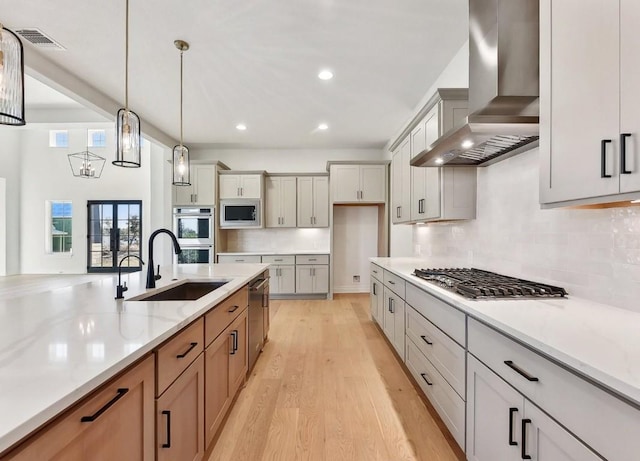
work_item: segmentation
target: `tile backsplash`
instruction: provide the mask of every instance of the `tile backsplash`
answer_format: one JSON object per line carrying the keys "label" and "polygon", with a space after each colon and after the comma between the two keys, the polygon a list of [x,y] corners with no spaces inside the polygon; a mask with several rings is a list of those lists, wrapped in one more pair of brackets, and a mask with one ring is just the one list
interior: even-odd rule
{"label": "tile backsplash", "polygon": [[562,286],[572,295],[640,312],[640,206],[602,209],[562,209],[542,210],[538,202],[539,174],[538,148],[486,168],[478,168],[477,219],[458,223],[422,224],[413,227],[413,255],[421,257],[432,267],[447,266],[474,267]]}
{"label": "tile backsplash", "polygon": [[227,236],[227,248],[217,250],[220,252],[274,252],[318,251],[328,253],[330,248],[330,237],[329,228],[266,228],[264,229],[256,229],[226,230]]}

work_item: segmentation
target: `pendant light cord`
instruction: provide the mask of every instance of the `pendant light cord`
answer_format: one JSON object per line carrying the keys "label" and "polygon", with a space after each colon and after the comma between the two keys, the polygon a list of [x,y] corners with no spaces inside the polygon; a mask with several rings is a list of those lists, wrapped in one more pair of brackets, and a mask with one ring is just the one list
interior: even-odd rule
{"label": "pendant light cord", "polygon": [[128,45],[129,37],[129,0],[126,0],[126,15],[125,38],[125,113],[128,113],[128,69],[129,49]]}
{"label": "pendant light cord", "polygon": [[183,49],[180,52],[180,145],[183,149]]}

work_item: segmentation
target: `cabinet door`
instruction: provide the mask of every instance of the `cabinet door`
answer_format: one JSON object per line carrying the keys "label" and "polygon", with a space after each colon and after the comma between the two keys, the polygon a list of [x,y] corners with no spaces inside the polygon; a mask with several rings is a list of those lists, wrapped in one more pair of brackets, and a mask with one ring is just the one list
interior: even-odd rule
{"label": "cabinet door", "polygon": [[313,180],[313,227],[329,227],[329,178],[325,176],[323,177],[314,177]]}
{"label": "cabinet door", "polygon": [[395,296],[387,287],[383,287],[383,295],[383,330],[388,339],[393,343],[395,332],[395,328],[394,303],[397,305],[397,300],[394,300]]}
{"label": "cabinet door", "polygon": [[296,274],[295,278],[296,288],[296,293],[300,293],[304,294],[313,293],[313,283],[312,266],[306,265],[296,265]]}
{"label": "cabinet door", "polygon": [[295,277],[295,265],[284,265],[279,267],[279,293],[286,294],[292,294],[296,292]]}
{"label": "cabinet door", "polygon": [[280,193],[281,201],[281,217],[282,219],[280,227],[296,227],[297,205],[297,194],[296,177],[281,177],[281,189]]}
{"label": "cabinet door", "polygon": [[328,266],[324,265],[318,265],[312,267],[313,280],[313,293],[327,293],[329,285],[329,275]]}
{"label": "cabinet door", "polygon": [[265,224],[267,228],[281,227],[281,220],[282,216],[281,209],[282,200],[281,187],[281,178],[267,177],[265,183]]}
{"label": "cabinet door", "polygon": [[440,137],[443,133],[441,128],[440,111],[441,106],[441,102],[439,102],[428,112],[423,121],[425,136],[425,144],[427,148]]}
{"label": "cabinet door", "polygon": [[621,10],[620,18],[621,24],[620,62],[621,96],[620,100],[621,106],[620,132],[632,135],[625,139],[625,167],[629,174],[620,174],[620,193],[640,191],[640,90],[638,86],[640,79],[640,61],[637,57],[640,53],[640,36],[637,32],[638,24],[640,24],[640,2],[633,0],[621,0],[620,4]]}
{"label": "cabinet door", "polygon": [[313,222],[314,210],[314,177],[298,177],[297,182],[297,227],[315,227]]}
{"label": "cabinet door", "polygon": [[156,422],[157,426],[156,441],[158,461],[190,460],[202,460],[205,451],[204,434],[204,358],[202,353],[157,400]]}
{"label": "cabinet door", "polygon": [[240,189],[240,196],[243,198],[254,198],[259,199],[262,197],[261,182],[261,176],[256,174],[250,175],[240,175],[240,179],[239,183]]}
{"label": "cabinet door", "polygon": [[[619,190],[619,102],[620,88],[619,33],[619,3],[606,0],[543,0],[541,4],[541,44],[550,44],[550,49],[541,48],[541,150],[542,166],[541,201],[546,203],[616,194]],[[603,165],[605,174],[611,177],[602,177]]]}
{"label": "cabinet door", "polygon": [[426,202],[423,206],[424,213],[423,216],[427,219],[438,219],[441,215],[441,168],[437,167],[427,167],[425,173],[425,186]]}
{"label": "cabinet door", "polygon": [[521,454],[531,456],[531,460],[542,461],[598,461],[602,459],[589,449],[576,438],[525,398],[525,411],[526,423],[521,431],[525,435],[524,448]]}
{"label": "cabinet door", "polygon": [[[67,414],[26,442],[17,450],[2,458],[3,461],[23,461],[46,460],[83,461],[87,460],[104,461],[120,460],[127,461],[152,461],[155,455],[154,438],[154,357],[149,357],[115,380],[103,386],[98,392]],[[96,420],[83,422],[81,418],[94,415]],[[97,414],[101,408],[106,408],[103,413]],[[120,389],[127,389],[124,394]]]}
{"label": "cabinet door", "polygon": [[335,202],[355,202],[359,201],[360,183],[360,169],[359,165],[346,164],[342,165],[331,165],[331,178],[332,200]]}
{"label": "cabinet door", "polygon": [[524,403],[524,398],[495,374],[470,354],[467,354],[467,434],[466,453],[468,461],[507,461],[520,459],[521,439],[521,422],[523,417]]}
{"label": "cabinet door", "polygon": [[240,175],[234,175],[220,174],[219,177],[219,191],[220,199],[236,198],[240,197]]}
{"label": "cabinet door", "polygon": [[232,346],[229,363],[229,380],[230,394],[232,399],[244,381],[248,370],[248,358],[247,313],[246,309],[233,323],[229,328],[230,335],[232,336]]}
{"label": "cabinet door", "polygon": [[[402,203],[403,199],[402,195],[403,191],[402,180],[402,145],[393,153],[391,165],[391,205],[392,223],[395,224],[402,222],[401,216],[402,210]],[[405,143],[409,143],[409,138],[403,142]]]}
{"label": "cabinet door", "polygon": [[382,328],[383,324],[382,307],[384,302],[383,297],[383,285],[376,278],[370,278],[370,308],[372,319],[378,323]]}
{"label": "cabinet door", "polygon": [[213,165],[197,165],[192,166],[191,179],[194,190],[194,204],[201,205],[206,205],[213,206],[215,203],[215,183],[216,167]]}
{"label": "cabinet door", "polygon": [[360,201],[364,202],[379,203],[384,203],[386,200],[386,190],[387,180],[386,165],[360,165],[360,185],[361,197]]}
{"label": "cabinet door", "polygon": [[411,146],[411,158],[413,158],[423,151],[426,147],[425,126],[424,121],[422,121],[410,132]]}
{"label": "cabinet door", "polygon": [[411,170],[411,221],[420,221],[425,219],[426,213],[426,172],[427,168],[421,167],[412,167]]}
{"label": "cabinet door", "polygon": [[194,193],[193,182],[194,180],[192,176],[192,186],[172,186],[173,190],[173,205],[193,205]]}
{"label": "cabinet door", "polygon": [[404,362],[405,354],[405,314],[406,306],[404,301],[400,298],[396,298],[393,305],[394,329],[393,344],[398,354]]}
{"label": "cabinet door", "polygon": [[208,447],[215,436],[229,408],[231,401],[229,370],[230,351],[232,350],[232,338],[228,331],[223,331],[205,351],[205,425],[206,441],[205,446]]}

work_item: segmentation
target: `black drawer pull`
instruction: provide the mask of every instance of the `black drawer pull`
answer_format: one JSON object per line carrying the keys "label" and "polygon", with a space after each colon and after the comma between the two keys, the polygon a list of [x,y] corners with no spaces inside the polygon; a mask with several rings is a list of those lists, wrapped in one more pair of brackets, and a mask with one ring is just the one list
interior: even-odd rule
{"label": "black drawer pull", "polygon": [[612,176],[606,173],[606,148],[607,144],[611,143],[613,141],[610,139],[603,139],[601,142],[601,178],[611,178]]}
{"label": "black drawer pull", "polygon": [[515,371],[526,379],[531,382],[536,382],[540,380],[538,378],[531,375],[516,365],[511,360],[507,360],[503,363]]}
{"label": "black drawer pull", "polygon": [[395,282],[391,280],[389,280],[388,283],[392,285],[395,285]]}
{"label": "black drawer pull", "polygon": [[232,343],[232,351],[231,349],[230,355],[235,355],[236,351],[239,349],[237,349],[238,341],[237,343],[238,332],[237,330],[233,330],[231,333]]}
{"label": "black drawer pull", "polygon": [[632,136],[631,133],[622,133],[620,136],[620,154],[621,174],[630,174],[633,172],[626,169],[626,139]]}
{"label": "black drawer pull", "polygon": [[171,429],[171,412],[168,410],[164,410],[160,413],[167,416],[166,422],[167,421],[166,425],[167,441],[167,442],[162,444],[162,448],[170,448],[171,446],[171,437],[170,433]]}
{"label": "black drawer pull", "polygon": [[239,307],[239,305],[236,305],[232,306],[233,308],[234,309],[228,310],[228,313],[232,313],[236,311]]}
{"label": "black drawer pull", "polygon": [[275,262],[281,262],[284,260],[282,259],[274,259]]}
{"label": "black drawer pull", "polygon": [[187,356],[198,344],[197,342],[191,342],[189,348],[183,353],[176,356],[177,359],[181,359]]}
{"label": "black drawer pull", "polygon": [[431,386],[434,384],[428,380],[425,373],[420,373],[421,376],[426,383],[427,385]]}
{"label": "black drawer pull", "polygon": [[372,288],[372,294],[375,296],[377,296],[377,288],[376,290],[377,286],[375,282],[374,281]]}
{"label": "black drawer pull", "polygon": [[514,407],[510,408],[509,409],[509,445],[512,446],[517,446],[517,442],[513,439],[513,431],[514,413],[518,412],[518,408]]}
{"label": "black drawer pull", "polygon": [[427,336],[421,335],[420,337],[422,338],[424,342],[431,346],[432,344],[433,346],[433,342],[429,341],[426,337]]}
{"label": "black drawer pull", "polygon": [[309,258],[308,261],[317,261],[317,258]]}
{"label": "black drawer pull", "polygon": [[81,422],[93,422],[98,418],[107,410],[126,394],[130,390],[127,388],[119,388],[115,397],[114,397],[102,407],[95,413],[90,416],[85,416],[81,417]]}
{"label": "black drawer pull", "polygon": [[531,419],[526,419],[526,418],[522,420],[522,437],[521,454],[521,458],[524,460],[531,460],[532,458],[530,455],[526,454],[526,432],[527,434],[526,428],[527,424],[531,423]]}

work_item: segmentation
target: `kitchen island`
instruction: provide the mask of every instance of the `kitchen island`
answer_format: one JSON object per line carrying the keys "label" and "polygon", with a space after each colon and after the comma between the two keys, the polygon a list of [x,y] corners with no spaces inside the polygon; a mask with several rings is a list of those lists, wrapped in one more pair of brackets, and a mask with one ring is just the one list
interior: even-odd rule
{"label": "kitchen island", "polygon": [[[155,289],[145,290],[145,271],[126,274],[121,279],[129,285],[124,299],[115,300],[117,276],[110,274],[106,276],[16,276],[4,278],[0,292],[0,435],[0,454],[120,373],[146,356],[157,347],[239,290],[269,266],[265,264],[232,264],[206,265],[186,264],[162,267]],[[131,299],[142,295],[155,293],[182,282],[204,280],[227,281],[225,285],[194,301],[136,301]],[[12,290],[11,285],[22,288]]]}

